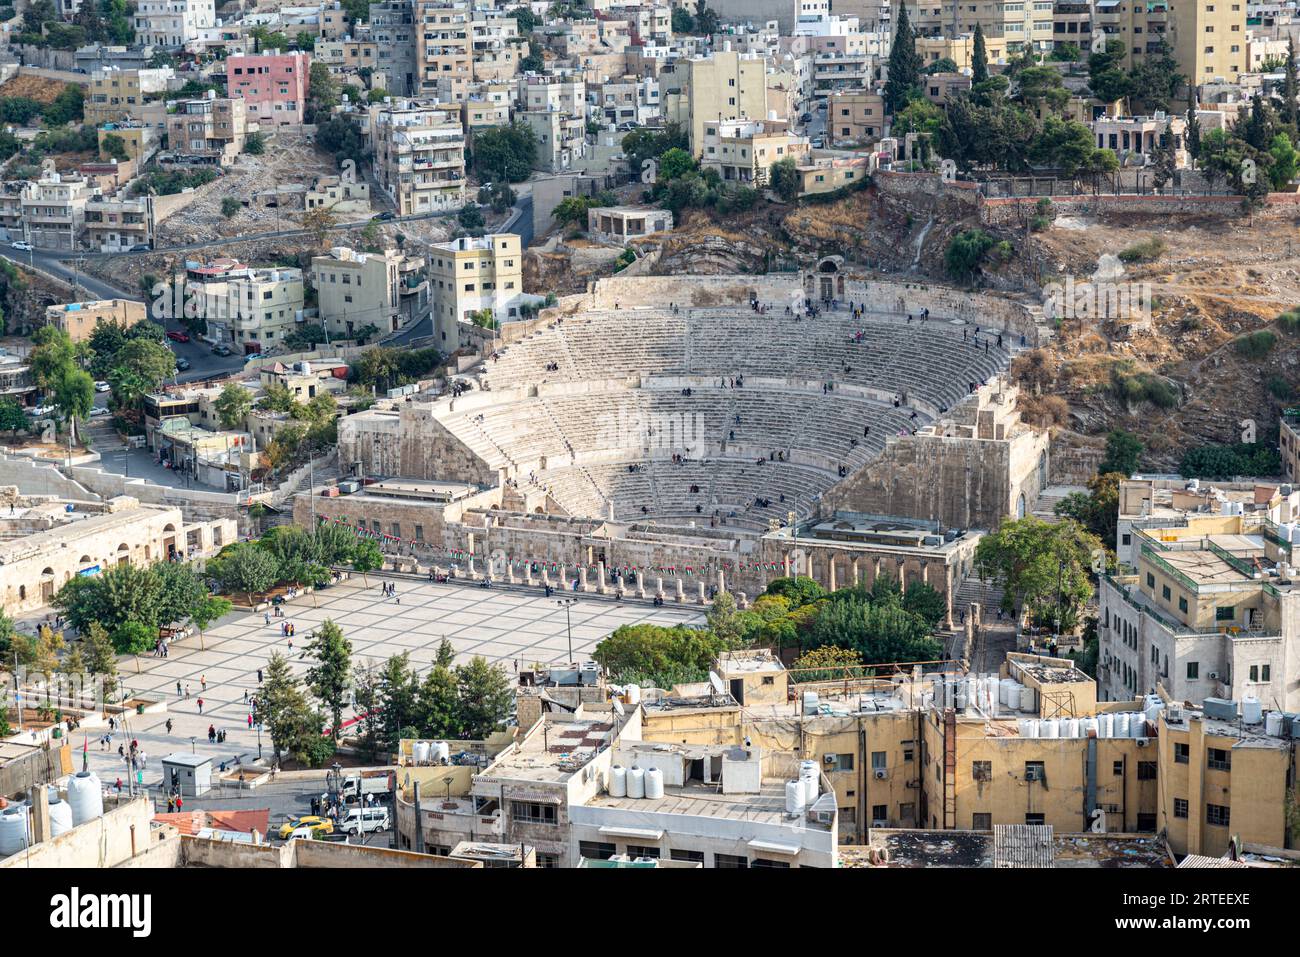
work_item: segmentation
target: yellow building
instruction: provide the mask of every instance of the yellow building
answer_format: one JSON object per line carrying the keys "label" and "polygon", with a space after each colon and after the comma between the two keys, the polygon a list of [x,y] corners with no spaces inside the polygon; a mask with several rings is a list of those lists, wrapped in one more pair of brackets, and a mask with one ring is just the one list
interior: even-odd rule
{"label": "yellow building", "polygon": [[[1027,49],[1039,54],[1049,53],[1054,45],[1054,0],[983,0],[973,3],[956,0],[927,0],[927,2],[904,2],[912,26],[919,37],[931,38],[954,37],[972,40],[976,25],[982,28],[990,63],[1006,62],[995,57],[995,49],[1004,56],[1014,56]],[[954,55],[959,67],[965,65]],[[922,49],[918,39],[918,53]],[[924,62],[933,62],[927,57]]]}
{"label": "yellow building", "polygon": [[96,71],[90,78],[84,104],[84,120],[87,125],[96,126],[106,123],[145,119],[145,104],[161,97],[167,89],[168,80],[172,78],[174,72],[169,68],[139,70],[110,68]]}
{"label": "yellow building", "polygon": [[146,319],[146,304],[132,300],[114,299],[99,301],[89,301],[47,306],[45,316],[46,324],[62,329],[74,343],[87,341],[101,322],[118,322],[127,327]]}
{"label": "yellow building", "polygon": [[[970,69],[974,46],[973,34],[962,35],[918,36],[916,40],[916,50],[923,64],[927,66],[941,59],[951,59],[959,69]],[[1001,36],[990,36],[985,34],[986,59],[989,64],[1005,64],[1007,60],[1007,39]]]}
{"label": "yellow building", "polygon": [[808,138],[792,134],[785,120],[731,120],[714,123],[710,121],[704,125],[701,162],[703,168],[716,170],[724,182],[734,182],[761,187],[768,183],[772,165],[790,157],[799,163],[811,155],[811,149]]}
{"label": "yellow building", "polygon": [[1167,41],[1178,64],[1178,70],[1195,86],[1218,78],[1232,83],[1249,68],[1246,29],[1246,3],[1233,0],[1217,3],[1160,1],[1146,3],[1112,2],[1098,3],[1093,29],[1105,31],[1108,39],[1122,40],[1125,50],[1125,66],[1130,67],[1158,49],[1161,39]]}
{"label": "yellow building", "polygon": [[1279,445],[1284,475],[1293,483],[1300,481],[1300,409],[1287,409],[1281,418]]}
{"label": "yellow building", "polygon": [[829,145],[836,146],[872,143],[884,135],[886,116],[883,96],[877,92],[861,90],[857,91],[835,91],[829,95],[826,127]]}
{"label": "yellow building", "polygon": [[519,236],[511,233],[498,233],[475,237],[464,237],[430,247],[428,271],[433,322],[439,335],[439,346],[449,351],[459,347],[459,323],[471,321],[472,315],[489,309],[498,323],[519,318],[523,295],[522,252]]}
{"label": "yellow building", "polygon": [[665,68],[659,80],[665,116],[689,132],[691,152],[697,156],[701,155],[707,123],[735,119],[765,119],[768,114],[767,62],[766,57],[723,50],[706,57],[682,58]]}
{"label": "yellow building", "polygon": [[[1157,742],[1159,757],[1159,829],[1166,831],[1171,848],[1178,854],[1222,855],[1233,837],[1243,842],[1279,848],[1288,846],[1287,824],[1288,804],[1295,805],[1295,740],[1267,734],[1267,725],[1248,725],[1207,704],[1204,711],[1168,706],[1161,712]],[[1231,715],[1237,711],[1229,701]]]}

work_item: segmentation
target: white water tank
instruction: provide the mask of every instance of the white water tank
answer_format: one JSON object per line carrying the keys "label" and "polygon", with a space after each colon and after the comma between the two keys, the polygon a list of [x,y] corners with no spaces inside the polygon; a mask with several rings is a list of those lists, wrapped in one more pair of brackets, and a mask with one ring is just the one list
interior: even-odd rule
{"label": "white water tank", "polygon": [[626,701],[628,705],[636,705],[640,702],[641,696],[641,690],[639,686],[635,684],[629,684],[626,689]]}
{"label": "white water tank", "polygon": [[1060,738],[1079,738],[1079,721],[1075,718],[1066,718],[1061,720],[1060,733]]}
{"label": "white water tank", "polygon": [[27,847],[29,837],[28,822],[28,809],[25,804],[15,804],[0,812],[0,858],[8,857]]}
{"label": "white water tank", "polygon": [[966,681],[957,686],[956,697],[956,705],[957,709],[964,711],[970,706],[970,698],[968,694]]}
{"label": "white water tank", "polygon": [[806,806],[804,795],[804,786],[802,780],[788,781],[785,786],[786,800],[785,804],[786,812],[792,815],[802,814]]}
{"label": "white water tank", "polygon": [[56,837],[73,829],[72,807],[65,801],[60,798],[57,788],[50,787],[48,791],[47,798],[49,805],[49,813],[51,825],[51,836]]}
{"label": "white water tank", "polygon": [[1282,712],[1273,711],[1269,711],[1265,717],[1265,729],[1267,734],[1271,736],[1281,736],[1284,721]]}
{"label": "white water tank", "polygon": [[1035,700],[1036,694],[1034,689],[1027,685],[1023,685],[1020,690],[1018,706],[1020,711],[1027,712],[1035,712]]}
{"label": "white water tank", "polygon": [[1100,738],[1098,718],[1092,717],[1088,717],[1080,720],[1080,737],[1087,738],[1095,736]]}
{"label": "white water tank", "polygon": [[1130,715],[1126,712],[1121,712],[1113,715],[1113,736],[1116,738],[1127,738],[1131,736],[1130,729]]}
{"label": "white water tank", "polygon": [[1036,737],[1036,722],[1032,719],[1019,719],[1017,722],[1018,733],[1021,738],[1029,738]]}
{"label": "white water tank", "polygon": [[414,762],[417,766],[426,764],[429,758],[430,746],[428,742],[421,741],[417,741],[413,744],[412,753]]}
{"label": "white water tank", "polygon": [[1135,738],[1146,737],[1146,720],[1144,715],[1140,711],[1129,715],[1129,723],[1130,737]]}
{"label": "white water tank", "polygon": [[645,795],[647,799],[661,799],[664,795],[664,782],[662,769],[656,768],[651,768],[646,772],[645,779]]}
{"label": "white water tank", "polygon": [[1046,719],[1040,722],[1039,729],[1039,738],[1054,739],[1060,737],[1059,723],[1057,719]]}
{"label": "white water tank", "polygon": [[1145,720],[1153,724],[1158,724],[1160,711],[1164,709],[1164,702],[1157,698],[1153,701],[1149,699],[1143,713]]}
{"label": "white water tank", "polygon": [[804,787],[805,804],[810,805],[816,801],[819,795],[819,771],[816,761],[803,761],[800,766],[800,779]]}
{"label": "white water tank", "polygon": [[83,771],[69,779],[67,788],[68,800],[72,809],[74,826],[78,826],[89,820],[103,816],[103,798],[101,782],[93,772]]}
{"label": "white water tank", "polygon": [[1262,705],[1258,698],[1249,695],[1243,697],[1241,704],[1241,710],[1242,720],[1245,724],[1252,725],[1256,725],[1262,722],[1263,718]]}
{"label": "white water tank", "polygon": [[450,750],[448,742],[433,742],[430,746],[430,759],[433,763],[444,766],[450,763]]}
{"label": "white water tank", "polygon": [[1021,685],[1015,679],[1007,678],[1002,680],[1000,687],[999,701],[1005,707],[1010,710],[1017,710],[1019,707]]}
{"label": "white water tank", "polygon": [[637,799],[641,799],[645,797],[645,771],[638,767],[632,767],[627,773],[626,779],[627,793],[627,798]]}
{"label": "white water tank", "polygon": [[1109,713],[1103,713],[1098,717],[1099,731],[1098,737],[1109,738],[1113,737],[1114,731],[1114,716]]}
{"label": "white water tank", "polygon": [[956,681],[954,677],[950,676],[946,676],[943,684],[944,694],[944,708],[951,708],[955,706],[956,690]]}
{"label": "white water tank", "polygon": [[609,780],[608,792],[611,797],[620,798],[627,796],[627,773],[625,768],[620,765],[614,765],[611,769]]}

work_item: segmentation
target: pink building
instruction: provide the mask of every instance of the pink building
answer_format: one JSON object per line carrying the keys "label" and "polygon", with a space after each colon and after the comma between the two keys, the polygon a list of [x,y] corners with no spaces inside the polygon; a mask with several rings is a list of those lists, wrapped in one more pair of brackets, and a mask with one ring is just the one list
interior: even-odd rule
{"label": "pink building", "polygon": [[229,56],[226,61],[228,96],[241,97],[246,101],[248,121],[281,126],[295,126],[303,124],[304,106],[308,90],[310,58],[305,52],[282,53],[274,50],[258,54]]}

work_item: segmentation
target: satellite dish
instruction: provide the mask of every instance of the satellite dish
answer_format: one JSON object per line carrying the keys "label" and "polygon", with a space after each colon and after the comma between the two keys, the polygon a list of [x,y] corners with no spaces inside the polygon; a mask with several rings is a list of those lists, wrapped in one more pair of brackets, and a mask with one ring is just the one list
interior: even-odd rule
{"label": "satellite dish", "polygon": [[613,709],[618,716],[624,716],[626,712],[622,703],[618,698],[612,699]]}
{"label": "satellite dish", "polygon": [[714,672],[710,670],[709,677],[709,681],[714,691],[718,694],[723,695],[728,693],[726,688],[721,678]]}

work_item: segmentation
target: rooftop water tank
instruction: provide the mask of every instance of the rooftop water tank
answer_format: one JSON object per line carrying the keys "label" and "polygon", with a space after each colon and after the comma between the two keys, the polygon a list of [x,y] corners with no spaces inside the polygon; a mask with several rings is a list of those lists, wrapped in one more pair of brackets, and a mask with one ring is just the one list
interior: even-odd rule
{"label": "rooftop water tank", "polygon": [[611,769],[608,788],[608,792],[611,797],[618,798],[622,798],[627,796],[627,772],[625,768],[620,765],[614,765]]}
{"label": "rooftop water tank", "polygon": [[1146,737],[1146,720],[1144,714],[1138,712],[1130,714],[1129,728],[1131,737],[1136,738]]}
{"label": "rooftop water tank", "polygon": [[1130,731],[1130,715],[1126,712],[1121,712],[1113,715],[1113,736],[1117,738],[1127,738],[1131,736]]}
{"label": "rooftop water tank", "polygon": [[1258,698],[1251,696],[1246,696],[1242,698],[1241,709],[1242,719],[1245,724],[1252,725],[1259,724],[1263,720],[1262,705]]}
{"label": "rooftop water tank", "polygon": [[1282,712],[1270,711],[1265,717],[1265,730],[1268,735],[1273,736],[1281,736],[1283,728],[1284,718]]}
{"label": "rooftop water tank", "polygon": [[806,805],[804,798],[804,786],[801,780],[788,781],[785,786],[786,800],[786,812],[792,815],[802,814]]}
{"label": "rooftop water tank", "polygon": [[448,765],[450,757],[449,744],[446,742],[433,742],[430,746],[430,750],[429,757],[432,762],[439,765]]}
{"label": "rooftop water tank", "polygon": [[1034,712],[1036,694],[1034,689],[1027,685],[1023,685],[1020,690],[1018,706],[1020,711],[1027,712]]}
{"label": "rooftop water tank", "polygon": [[430,746],[428,742],[418,741],[413,744],[412,752],[413,760],[416,765],[422,765],[428,762],[430,750]]}
{"label": "rooftop water tank", "polygon": [[0,812],[0,858],[7,857],[27,848],[29,835],[28,826],[28,809],[24,803],[11,806]]}
{"label": "rooftop water tank", "polygon": [[643,799],[645,796],[645,771],[638,767],[632,767],[627,773],[626,784],[627,782],[627,797],[634,799]]}
{"label": "rooftop water tank", "polygon": [[87,821],[103,816],[103,798],[101,781],[91,772],[83,771],[69,779],[67,790],[68,800],[72,810],[74,826],[79,826]]}
{"label": "rooftop water tank", "polygon": [[1060,737],[1059,723],[1057,719],[1045,719],[1039,723],[1039,738],[1054,739]]}
{"label": "rooftop water tank", "polygon": [[639,686],[635,684],[629,684],[626,689],[626,699],[628,705],[635,705],[639,703],[641,699],[641,690]]}
{"label": "rooftop water tank", "polygon": [[664,782],[662,769],[656,768],[651,768],[646,772],[645,781],[645,795],[647,799],[661,799],[664,795]]}
{"label": "rooftop water tank", "polygon": [[48,791],[47,798],[49,805],[49,813],[51,825],[51,836],[56,837],[73,829],[73,819],[71,806],[65,801],[61,799],[57,788],[50,787]]}
{"label": "rooftop water tank", "polygon": [[1061,720],[1060,729],[1060,738],[1079,738],[1079,723],[1077,718],[1066,718]]}
{"label": "rooftop water tank", "polygon": [[1107,713],[1103,713],[1097,718],[1099,727],[1098,736],[1102,738],[1109,738],[1113,737],[1114,731],[1114,715]]}

